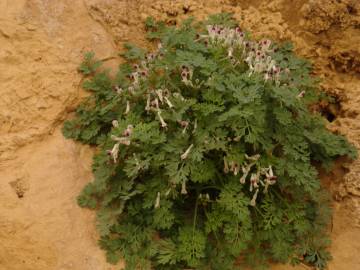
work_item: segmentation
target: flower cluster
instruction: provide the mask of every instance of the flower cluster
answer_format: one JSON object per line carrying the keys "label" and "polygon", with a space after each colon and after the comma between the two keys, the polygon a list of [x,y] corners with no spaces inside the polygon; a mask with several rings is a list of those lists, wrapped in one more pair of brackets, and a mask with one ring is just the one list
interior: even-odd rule
{"label": "flower cluster", "polygon": [[[201,38],[206,39],[212,45],[221,45],[227,48],[228,52],[228,57],[235,65],[244,62],[249,66],[249,77],[254,73],[263,74],[266,81],[270,79],[274,80],[275,82],[279,82],[279,78],[281,70],[279,66],[277,66],[275,60],[273,60],[270,54],[274,51],[271,47],[271,41],[267,39],[260,40],[259,42],[247,40],[244,32],[238,27],[234,29],[215,25],[208,25],[207,28],[208,33],[206,35],[202,35]],[[240,59],[236,58],[234,53],[237,49],[240,53]]]}
{"label": "flower cluster", "polygon": [[165,105],[170,109],[174,107],[174,106],[170,100],[170,91],[167,89],[158,89],[156,90],[150,90],[148,94],[147,95],[147,100],[145,108],[145,111],[150,112],[155,112],[157,115],[161,124],[162,129],[167,127],[167,123],[166,123],[161,115],[161,105]]}
{"label": "flower cluster", "polygon": [[[133,131],[133,125],[128,125],[126,129],[122,132],[123,137],[114,136],[116,135],[111,135],[111,139],[115,141],[117,141],[116,142],[111,150],[107,150],[107,152],[113,159],[114,163],[118,162],[117,161],[119,149],[121,144],[124,145],[129,146],[131,143],[129,136],[130,137]],[[112,123],[112,124],[114,128],[118,128],[119,126],[119,124],[117,120],[113,120]]]}
{"label": "flower cluster", "polygon": [[[159,43],[158,46],[157,50],[152,53],[148,53],[145,57],[145,59],[141,61],[140,62],[139,64],[135,64],[133,65],[134,71],[129,74],[128,78],[131,82],[129,86],[127,88],[128,93],[133,94],[138,89],[139,89],[141,81],[148,79],[149,71],[151,68],[153,63],[157,58],[161,58],[164,54],[165,50],[163,48],[161,43]],[[124,93],[124,89],[118,86],[114,86],[116,91],[119,95],[123,93]],[[130,111],[130,103],[131,102],[127,101],[127,105],[126,107],[125,114],[128,114]]]}
{"label": "flower cluster", "polygon": [[[260,185],[264,187],[263,192],[267,193],[270,185],[275,185],[277,177],[274,175],[271,164],[269,167],[262,167],[257,163],[261,155],[257,154],[252,156],[244,155],[247,160],[241,167],[242,175],[240,178],[240,183],[245,185],[246,180],[250,173],[250,172],[255,165],[256,169],[256,172],[251,173],[250,178],[250,192],[256,191],[255,192],[250,203],[252,206],[256,206],[256,201],[258,194]],[[228,162],[224,156],[224,173],[232,172],[236,176],[240,171],[240,166],[238,162],[232,161]],[[265,178],[261,180],[261,176],[265,176]]]}
{"label": "flower cluster", "polygon": [[167,89],[158,89],[156,90],[150,90],[148,94],[147,95],[147,100],[145,110],[149,112],[150,111],[154,111],[156,112],[161,111],[160,105],[165,104],[170,108],[174,107],[169,98],[170,98],[170,91]]}
{"label": "flower cluster", "polygon": [[231,47],[242,46],[243,42],[245,38],[245,32],[244,34],[238,26],[234,29],[228,27],[224,27],[216,25],[208,25],[207,27],[208,35],[204,35],[200,36],[203,37],[208,38],[208,41],[212,44],[222,44],[228,47]]}

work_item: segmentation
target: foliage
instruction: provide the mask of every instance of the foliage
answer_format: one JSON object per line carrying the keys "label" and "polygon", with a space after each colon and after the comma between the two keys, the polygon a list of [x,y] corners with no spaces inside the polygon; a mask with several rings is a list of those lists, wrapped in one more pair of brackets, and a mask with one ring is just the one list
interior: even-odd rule
{"label": "foliage", "polygon": [[102,69],[92,53],[86,55],[80,69],[86,78],[82,86],[92,93],[77,109],[75,118],[66,122],[63,129],[65,137],[98,146],[99,150],[94,159],[93,170],[95,179],[85,187],[78,199],[80,206],[96,209],[102,248],[106,250],[109,262],[115,263],[123,257],[126,261],[126,269],[200,269],[229,270],[245,264],[262,267],[271,261],[298,263],[302,261],[324,269],[330,256],[326,250],[329,243],[326,231],[330,213],[330,203],[320,186],[314,161],[328,167],[335,158],[344,154],[354,159],[357,153],[344,137],[328,132],[325,121],[317,112],[310,112],[309,107],[323,95],[318,92],[317,80],[310,75],[311,65],[293,54],[290,44],[276,45],[269,40],[251,41],[248,33],[242,32],[229,14],[211,16],[206,22],[185,21],[178,29],[150,19],[146,23],[149,39],[160,44],[152,54],[131,44],[126,45],[127,51],[122,55],[126,60],[114,78]]}

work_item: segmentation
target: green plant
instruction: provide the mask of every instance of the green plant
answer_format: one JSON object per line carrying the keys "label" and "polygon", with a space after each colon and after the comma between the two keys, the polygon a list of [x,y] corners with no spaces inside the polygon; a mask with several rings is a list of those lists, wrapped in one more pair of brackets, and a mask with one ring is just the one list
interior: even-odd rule
{"label": "green plant", "polygon": [[100,246],[106,250],[108,260],[115,264],[121,257],[126,260],[126,269],[234,269],[245,263],[260,268],[272,261],[298,263],[302,261],[323,268],[330,256],[326,250],[328,245],[327,226],[330,216],[330,203],[326,192],[322,191],[313,161],[328,167],[336,157],[346,155],[355,159],[357,151],[342,136],[333,134],[326,129],[324,118],[308,109],[323,96],[318,90],[316,79],[310,76],[311,64],[294,56],[290,44],[277,45],[268,40],[251,41],[248,33],[242,32],[228,13],[210,17],[206,22],[194,22],[191,18],[177,28],[147,19],[148,39],[160,42],[153,54],[128,43],[124,55],[126,63],[120,65],[117,75],[112,79],[107,70],[101,69],[93,54],[87,54],[80,70],[87,77],[82,86],[92,93],[77,109],[75,118],[65,123],[63,130],[65,136],[99,147],[94,159],[93,170],[95,179],[85,187],[78,199],[80,206],[96,209],[98,229],[101,235]]}

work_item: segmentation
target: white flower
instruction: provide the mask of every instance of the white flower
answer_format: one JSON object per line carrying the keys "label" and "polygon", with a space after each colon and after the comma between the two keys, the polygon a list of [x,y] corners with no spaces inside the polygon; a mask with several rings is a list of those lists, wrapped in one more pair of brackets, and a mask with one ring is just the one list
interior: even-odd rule
{"label": "white flower", "polygon": [[270,78],[269,74],[266,72],[264,76],[265,81],[269,80]]}
{"label": "white flower", "polygon": [[256,200],[258,195],[259,189],[256,189],[255,194],[254,194],[252,199],[250,203],[251,206],[256,206]]}
{"label": "white flower", "polygon": [[262,40],[261,43],[261,50],[264,52],[268,52],[269,50],[269,48],[271,44],[271,40],[265,39],[267,40]]}
{"label": "white flower", "polygon": [[131,143],[131,141],[129,140],[124,140],[120,142],[121,144],[129,146]]}
{"label": "white flower", "polygon": [[130,111],[130,103],[128,100],[126,103],[126,107],[125,114],[128,114]]}
{"label": "white flower", "polygon": [[233,49],[231,46],[228,50],[228,57],[231,58],[233,57]]}
{"label": "white flower", "polygon": [[254,72],[259,73],[263,72],[262,71],[262,67],[263,67],[261,63],[255,63],[254,70]]}
{"label": "white flower", "polygon": [[156,105],[155,106],[158,111],[160,111],[158,98],[154,98],[156,99],[152,102],[152,105]]}
{"label": "white flower", "polygon": [[274,70],[274,68],[276,68],[275,64],[277,63],[273,60],[272,59],[268,65],[267,71],[269,72]]}
{"label": "white flower", "polygon": [[141,61],[140,63],[143,68],[147,68],[147,62],[145,61]]}
{"label": "white flower", "polygon": [[260,154],[252,155],[254,156],[249,156],[246,154],[245,153],[245,158],[249,160],[257,161],[260,157]]}
{"label": "white flower", "polygon": [[229,166],[230,164],[230,171],[233,172],[235,167],[235,162],[234,161],[230,161]]}
{"label": "white flower", "polygon": [[305,91],[304,90],[300,92],[297,96],[297,98],[303,98],[305,94]]}
{"label": "white flower", "polygon": [[242,166],[242,169],[243,175],[240,179],[240,183],[243,184],[246,182],[246,178],[248,175],[251,169],[251,166],[245,166],[247,167]]}
{"label": "white flower", "polygon": [[139,83],[139,72],[134,72],[130,75],[132,79],[133,77],[134,82],[133,83],[134,85],[138,85]]}
{"label": "white flower", "polygon": [[170,188],[166,191],[165,196],[168,197],[172,189]]}
{"label": "white flower", "polygon": [[[207,25],[208,34],[200,37],[204,38],[212,44],[216,45],[219,44],[227,49],[227,57],[231,59],[231,62],[235,65],[244,61],[246,62],[249,68],[248,76],[250,77],[253,73],[262,73],[266,70],[275,74],[274,75],[276,84],[280,84],[279,77],[279,72],[274,70],[276,63],[268,54],[272,52],[270,48],[271,44],[271,40],[264,39],[259,42],[252,42],[245,39],[245,35],[238,27],[234,29],[215,25]],[[193,86],[191,79],[188,78],[188,74],[186,72],[182,74],[183,82],[187,85]],[[241,59],[236,59],[234,56],[234,50],[242,47],[242,54]],[[268,74],[264,74],[264,80],[268,81],[271,77],[269,72]]]}
{"label": "white flower", "polygon": [[265,174],[267,178],[273,178],[274,176],[271,164],[268,169],[267,168]]}
{"label": "white flower", "polygon": [[182,181],[181,194],[185,194],[184,195],[188,193],[186,189],[186,181],[184,180]]}
{"label": "white flower", "polygon": [[187,149],[181,156],[182,161],[183,160],[187,158],[190,152],[193,147],[193,144],[191,144]]}
{"label": "white flower", "polygon": [[181,75],[182,81],[185,85],[189,86],[193,86],[192,80],[193,74],[193,70],[189,68],[186,67],[186,68],[182,70]]}
{"label": "white flower", "polygon": [[253,173],[252,175],[251,173],[250,182],[250,191],[254,190],[252,189],[254,188],[258,188],[258,181],[259,179],[257,174]]}
{"label": "white flower", "polygon": [[164,128],[168,127],[167,126],[167,124],[164,120],[161,115],[161,113],[159,110],[157,113],[161,123],[161,126]]}
{"label": "white flower", "polygon": [[150,111],[150,94],[148,94],[147,97],[147,101],[145,109],[146,111]]}
{"label": "white flower", "polygon": [[248,64],[250,69],[253,69],[253,64],[252,66],[253,62],[254,54],[253,52],[250,52],[247,57],[246,57],[244,61]]}
{"label": "white flower", "polygon": [[211,25],[207,25],[207,28],[209,36],[211,40],[214,40],[217,34],[216,30],[217,30],[215,26]]}
{"label": "white flower", "polygon": [[173,105],[167,97],[165,96],[164,98],[166,102],[169,107],[169,108],[173,108],[174,106]]}
{"label": "white flower", "polygon": [[159,208],[160,206],[160,202],[161,196],[160,192],[157,192],[157,196],[155,201],[155,205],[154,208]]}
{"label": "white flower", "polygon": [[193,132],[194,134],[197,128],[197,119],[195,119]]}
{"label": "white flower", "polygon": [[119,124],[117,120],[113,120],[112,123],[113,127],[117,128],[119,125]]}
{"label": "white flower", "polygon": [[123,89],[117,86],[115,86],[115,87],[117,94],[122,94],[123,93]]}
{"label": "white flower", "polygon": [[239,165],[236,163],[235,163],[233,168],[233,172],[235,176],[239,173]]}
{"label": "white flower", "polygon": [[134,86],[130,85],[128,88],[128,91],[132,94],[133,94],[135,90]]}
{"label": "white flower", "polygon": [[161,103],[163,103],[163,91],[160,89],[156,90],[155,91],[159,98]]}
{"label": "white flower", "polygon": [[114,161],[115,164],[117,161],[119,149],[120,144],[119,142],[117,143],[113,146],[112,150],[108,151],[108,152],[112,157]]}
{"label": "white flower", "polygon": [[277,177],[274,175],[271,164],[268,168],[263,169],[263,173],[264,172],[266,177],[265,182],[264,189],[264,193],[267,193],[270,185],[274,185],[276,182]]}
{"label": "white flower", "polygon": [[111,139],[118,142],[119,143],[125,145],[130,145],[131,142],[130,141],[128,137],[118,137],[114,135],[111,135]]}

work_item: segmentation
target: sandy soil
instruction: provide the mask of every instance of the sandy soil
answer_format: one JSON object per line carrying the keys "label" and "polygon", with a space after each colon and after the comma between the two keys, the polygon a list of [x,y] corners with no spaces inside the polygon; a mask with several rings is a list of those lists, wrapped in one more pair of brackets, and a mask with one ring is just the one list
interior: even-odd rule
{"label": "sandy soil", "polygon": [[[213,12],[232,11],[243,27],[252,31],[257,36],[264,36],[280,40],[290,39],[294,42],[298,53],[312,60],[316,68],[316,73],[323,78],[322,88],[336,97],[340,105],[326,109],[337,118],[328,127],[344,134],[360,149],[360,2],[356,0],[275,0],[271,1],[253,0],[186,0],[182,1],[150,0],[0,0],[0,236],[0,270],[104,270],[115,269],[106,263],[103,254],[96,244],[97,236],[94,223],[94,213],[80,208],[76,205],[75,197],[87,181],[91,179],[90,165],[93,149],[63,139],[60,130],[63,120],[69,116],[84,94],[79,87],[80,76],[75,72],[83,52],[90,49],[94,50],[100,58],[114,57],[125,41],[145,45],[142,22],[149,15],[175,23],[190,15],[202,18]],[[334,194],[334,206],[335,212],[332,231],[333,244],[331,248],[334,258],[330,265],[329,270],[360,270],[360,160],[348,164],[339,161],[332,174],[322,176]],[[290,266],[273,266],[278,270],[290,270]],[[304,265],[296,269],[307,269]],[[108,65],[115,66],[115,60]]]}

